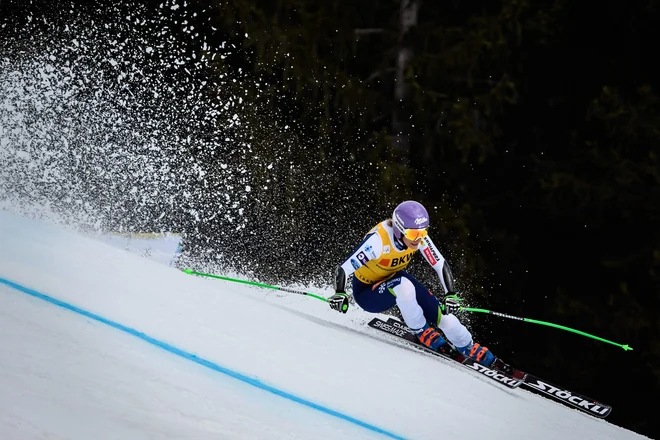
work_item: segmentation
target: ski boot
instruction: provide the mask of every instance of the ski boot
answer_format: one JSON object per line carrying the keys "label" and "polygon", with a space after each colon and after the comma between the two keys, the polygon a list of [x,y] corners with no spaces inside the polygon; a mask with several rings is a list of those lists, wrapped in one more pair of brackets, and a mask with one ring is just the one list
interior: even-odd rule
{"label": "ski boot", "polygon": [[487,367],[491,367],[496,360],[495,356],[491,353],[489,349],[477,343],[472,343],[462,347],[457,347],[458,351],[464,355]]}
{"label": "ski boot", "polygon": [[438,331],[427,323],[420,329],[412,331],[417,337],[420,343],[430,349],[446,355],[450,354],[452,350],[451,346],[447,342]]}

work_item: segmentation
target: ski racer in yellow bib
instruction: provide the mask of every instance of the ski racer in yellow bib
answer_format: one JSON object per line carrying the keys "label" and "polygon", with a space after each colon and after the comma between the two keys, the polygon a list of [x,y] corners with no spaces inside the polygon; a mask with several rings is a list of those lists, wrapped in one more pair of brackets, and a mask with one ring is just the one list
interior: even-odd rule
{"label": "ski racer in yellow bib", "polygon": [[[390,277],[397,272],[407,267],[417,249],[410,248],[400,249],[392,243],[390,232],[392,228],[388,221],[384,221],[372,228],[367,235],[377,234],[380,240],[372,240],[374,246],[367,246],[366,250],[369,256],[374,257],[379,253],[381,258],[373,259],[367,259],[365,263],[357,268],[353,274],[357,279],[366,284],[374,284],[384,280]],[[420,245],[427,248],[426,242],[422,238]],[[365,259],[358,254],[358,258]]]}
{"label": "ski racer in yellow bib", "polygon": [[[347,312],[349,303],[346,288],[347,279],[352,275],[352,292],[356,303],[367,312],[380,313],[398,306],[405,323],[417,336],[421,343],[434,350],[447,353],[451,350],[447,340],[460,352],[486,366],[491,366],[498,360],[487,348],[473,342],[471,334],[454,314],[461,309],[454,291],[454,281],[449,265],[428,235],[429,214],[419,202],[409,200],[401,203],[394,210],[392,219],[381,222],[370,230],[355,251],[335,270],[335,294],[328,301],[332,308],[343,313]],[[410,264],[412,257],[418,250],[437,273],[445,294],[441,302],[429,290],[404,269]]]}

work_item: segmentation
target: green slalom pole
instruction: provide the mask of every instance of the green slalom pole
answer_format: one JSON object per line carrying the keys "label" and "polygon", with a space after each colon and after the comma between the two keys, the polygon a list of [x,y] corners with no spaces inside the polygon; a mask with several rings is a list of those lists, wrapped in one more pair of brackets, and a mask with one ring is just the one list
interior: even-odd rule
{"label": "green slalom pole", "polygon": [[227,281],[240,283],[254,286],[276,290],[280,291],[308,296],[318,299],[327,303],[328,299],[327,298],[310,293],[287,288],[269,285],[255,282],[237,279],[210,274],[193,271],[189,269],[182,269],[183,272],[188,274],[201,276],[213,278]]}
{"label": "green slalom pole", "polygon": [[505,318],[516,320],[548,326],[564,330],[588,337],[623,348],[625,351],[634,350],[627,345],[621,344],[584,332],[557,324],[526,318],[519,317],[484,309],[470,308],[461,308],[461,310],[472,312],[482,313],[494,315]]}

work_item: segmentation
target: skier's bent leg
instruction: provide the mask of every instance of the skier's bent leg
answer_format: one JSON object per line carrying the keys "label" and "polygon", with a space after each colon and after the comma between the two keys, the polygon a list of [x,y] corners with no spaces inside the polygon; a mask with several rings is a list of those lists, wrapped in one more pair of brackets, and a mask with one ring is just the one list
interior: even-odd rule
{"label": "skier's bent leg", "polygon": [[438,327],[445,335],[449,341],[457,347],[464,347],[472,344],[472,336],[468,329],[453,315],[442,315]]}
{"label": "skier's bent leg", "polygon": [[416,299],[415,287],[411,281],[406,278],[402,277],[399,284],[392,289],[393,292],[396,297],[396,303],[407,326],[412,329],[420,329],[427,323],[422,310]]}
{"label": "skier's bent leg", "polygon": [[399,284],[390,289],[396,297],[396,303],[406,324],[417,336],[422,343],[433,350],[440,350],[447,345],[443,337],[434,329],[430,327],[424,314],[422,308],[417,301],[417,294],[415,286],[408,278],[401,277]]}
{"label": "skier's bent leg", "polygon": [[472,336],[466,327],[453,315],[442,315],[440,322],[438,327],[442,330],[448,340],[452,342],[461,353],[471,358],[484,365],[489,366],[494,362],[495,358],[493,354],[485,347],[477,343],[473,343]]}

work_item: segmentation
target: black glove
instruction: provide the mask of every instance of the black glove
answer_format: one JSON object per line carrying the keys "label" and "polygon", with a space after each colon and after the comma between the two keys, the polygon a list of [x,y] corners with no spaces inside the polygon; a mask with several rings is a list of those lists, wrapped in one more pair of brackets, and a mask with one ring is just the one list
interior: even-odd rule
{"label": "black glove", "polygon": [[349,303],[349,299],[347,294],[343,292],[338,292],[329,298],[328,297],[328,302],[331,308],[338,311],[342,313],[346,313],[348,309]]}
{"label": "black glove", "polygon": [[449,292],[443,297],[442,304],[442,313],[446,315],[452,314],[456,314],[461,309],[460,300],[457,295],[453,292]]}

